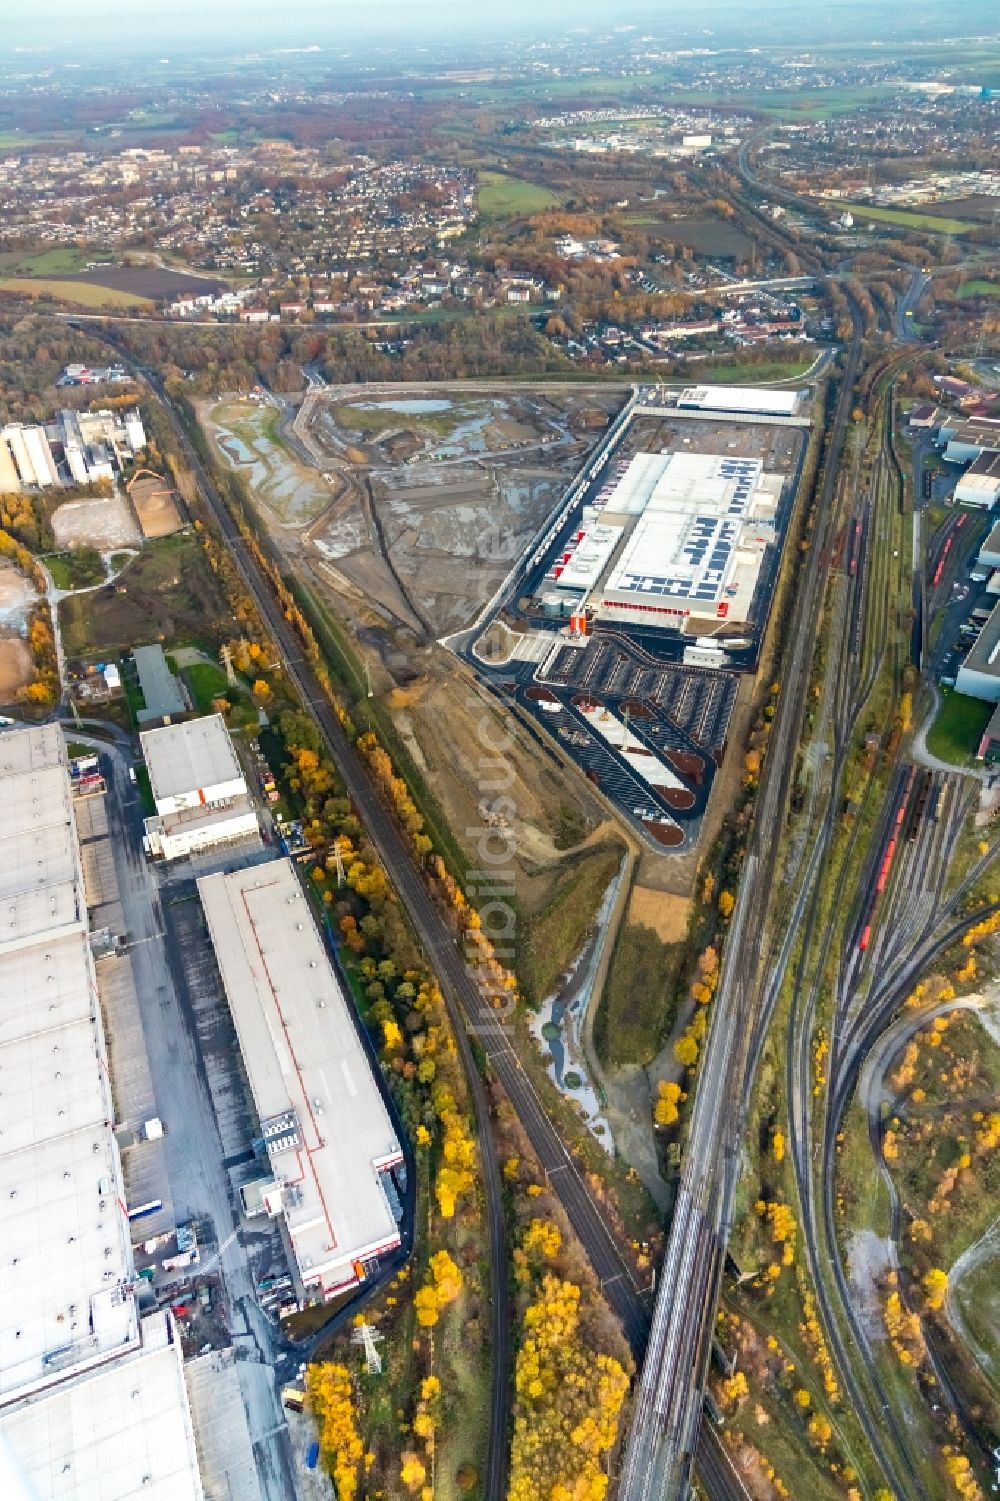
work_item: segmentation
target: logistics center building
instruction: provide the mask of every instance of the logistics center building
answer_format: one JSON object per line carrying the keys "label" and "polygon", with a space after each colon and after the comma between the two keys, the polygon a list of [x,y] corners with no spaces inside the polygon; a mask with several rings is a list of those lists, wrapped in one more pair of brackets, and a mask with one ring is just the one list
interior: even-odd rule
{"label": "logistics center building", "polygon": [[381,1089],[291,860],[283,859],[228,873],[206,876],[197,882],[226,996],[231,1010],[274,1181],[263,1188],[264,1207],[281,1220],[304,1297],[329,1299],[365,1278],[367,1262],[400,1246],[402,1207],[393,1174],[399,1175],[404,1159]]}
{"label": "logistics center building", "polygon": [[260,833],[257,818],[240,764],[221,713],[141,732],[140,740],[157,814],[144,821],[148,852],[155,858],[169,860]]}
{"label": "logistics center building", "polygon": [[[558,590],[582,590],[577,605],[591,605],[603,620],[684,630],[687,620],[737,623],[749,620],[766,549],[779,541],[775,520],[785,481],[780,475],[765,474],[759,459],[676,451],[636,454],[600,508],[585,507],[583,525],[568,556],[564,555],[550,576]],[[585,575],[574,565],[578,551],[593,559]],[[607,539],[600,548],[594,544],[598,535]]]}
{"label": "logistics center building", "polygon": [[141,1495],[155,1501],[200,1501],[202,1493],[179,1346],[169,1313],[140,1317],[106,1048],[64,738],[58,725],[0,731],[0,1192],[4,1205],[0,1315],[0,1429],[21,1479],[44,1501],[125,1501]]}

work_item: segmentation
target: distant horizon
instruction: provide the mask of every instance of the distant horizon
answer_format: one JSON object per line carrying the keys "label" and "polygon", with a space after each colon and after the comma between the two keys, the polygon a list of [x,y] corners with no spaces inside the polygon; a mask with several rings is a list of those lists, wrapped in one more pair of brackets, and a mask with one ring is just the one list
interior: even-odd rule
{"label": "distant horizon", "polygon": [[382,41],[423,36],[431,49],[441,44],[541,39],[547,35],[597,28],[610,33],[634,27],[648,31],[664,46],[672,33],[676,45],[690,45],[698,38],[721,48],[738,40],[763,46],[861,42],[867,37],[882,39],[905,21],[905,43],[997,32],[993,0],[972,0],[961,8],[960,19],[927,0],[892,0],[829,0],[817,7],[803,7],[799,0],[758,0],[750,10],[738,0],[674,0],[666,5],[640,0],[612,12],[597,0],[508,0],[502,11],[484,11],[461,0],[440,0],[432,5],[389,0],[370,0],[363,10],[322,0],[299,0],[290,8],[278,8],[272,0],[148,0],[140,15],[127,0],[92,0],[84,7],[72,0],[7,0],[0,58],[62,55],[68,47],[97,47],[112,39],[124,53],[154,48],[183,57],[202,46],[231,45],[237,50],[282,54],[308,48],[343,50],[368,38]]}

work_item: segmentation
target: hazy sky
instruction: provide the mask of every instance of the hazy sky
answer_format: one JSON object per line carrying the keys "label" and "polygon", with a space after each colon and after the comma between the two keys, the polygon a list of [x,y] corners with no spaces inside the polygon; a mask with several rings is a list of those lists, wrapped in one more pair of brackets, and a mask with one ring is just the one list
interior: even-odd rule
{"label": "hazy sky", "polygon": [[165,50],[188,51],[202,39],[258,49],[320,42],[326,49],[368,33],[434,39],[450,35],[545,34],[595,22],[611,27],[635,21],[665,39],[675,25],[681,43],[710,31],[715,46],[758,32],[762,45],[787,38],[797,45],[808,39],[813,24],[818,32],[853,40],[869,35],[908,37],[972,32],[981,24],[995,30],[995,0],[964,0],[957,8],[942,7],[937,0],[503,0],[495,6],[476,0],[339,0],[0,0],[0,53],[22,46],[49,45],[61,51],[69,42],[100,43],[110,37],[121,47],[154,42]]}

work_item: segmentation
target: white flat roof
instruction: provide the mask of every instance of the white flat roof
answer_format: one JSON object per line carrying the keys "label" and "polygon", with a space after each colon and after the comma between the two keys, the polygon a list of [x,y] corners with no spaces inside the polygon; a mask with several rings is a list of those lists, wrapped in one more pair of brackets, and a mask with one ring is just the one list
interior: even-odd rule
{"label": "white flat roof", "polygon": [[62,1382],[0,1415],[0,1428],[19,1466],[40,1501],[204,1501],[178,1344],[169,1339],[167,1315],[160,1313],[142,1321],[143,1348],[75,1380]]}
{"label": "white flat roof", "polygon": [[[613,604],[648,603],[701,615],[716,614],[724,602],[734,615],[737,599],[748,609],[763,549],[773,537],[769,522],[754,518],[773,515],[781,478],[764,475],[761,460],[731,455],[696,454],[680,451],[665,455],[636,455],[620,481],[626,510],[639,518],[604,586],[603,597]],[[608,503],[611,510],[618,511],[617,489]]]}
{"label": "white flat roof", "polygon": [[796,413],[802,392],[798,390],[778,390],[748,386],[707,384],[685,388],[677,398],[677,406],[706,410],[732,411],[750,414],[759,413],[791,416]]}
{"label": "white flat roof", "polygon": [[319,1280],[327,1290],[353,1277],[351,1262],[397,1243],[400,1232],[378,1177],[377,1166],[402,1157],[387,1109],[358,1035],[352,1015],[291,861],[280,860],[234,872],[203,877],[198,885],[262,1129],[272,1141],[271,1160],[276,1179],[285,1183],[284,1216],[304,1281]]}
{"label": "white flat roof", "polygon": [[0,731],[0,787],[8,776],[19,775],[28,771],[36,771],[53,766],[65,766],[67,761],[64,737],[60,726],[54,722],[33,728],[27,734],[22,727]]}
{"label": "white flat roof", "polygon": [[153,796],[158,801],[242,778],[242,772],[222,715],[216,714],[142,732],[140,736],[142,752],[148,768]]}
{"label": "white flat roof", "polygon": [[93,995],[84,950],[88,940],[82,931],[46,944],[44,953],[50,956],[47,965],[40,965],[38,948],[34,946],[4,955],[2,963],[2,984],[0,988],[0,1048],[13,1041],[39,1034],[56,1032],[60,1028],[90,1017],[93,1007]]}
{"label": "white flat roof", "polygon": [[114,1114],[101,1015],[87,931],[86,908],[62,733],[58,726],[0,731],[0,812],[5,837],[0,837],[0,1199],[5,1207],[0,1241],[3,1275],[0,1303],[0,1402],[129,1345],[138,1336],[134,1297],[129,1290],[133,1264],[118,1152],[112,1128]]}

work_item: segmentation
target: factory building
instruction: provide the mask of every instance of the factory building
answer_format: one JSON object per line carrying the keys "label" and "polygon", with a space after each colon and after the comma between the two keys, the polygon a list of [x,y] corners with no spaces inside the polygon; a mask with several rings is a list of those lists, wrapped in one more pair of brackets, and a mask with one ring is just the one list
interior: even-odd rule
{"label": "factory building", "polygon": [[777,390],[760,387],[699,385],[684,389],[678,394],[676,402],[678,409],[701,412],[715,416],[738,416],[744,418],[759,416],[793,417],[799,412],[803,392],[796,390]]}
{"label": "factory building", "polygon": [[978,566],[986,570],[1000,569],[1000,521],[994,525],[981,547],[978,557]]}
{"label": "factory building", "polygon": [[259,836],[258,821],[236,753],[221,713],[141,732],[140,739],[157,814],[144,821],[148,854],[157,859],[173,860],[210,847]]}
{"label": "factory building", "polygon": [[203,1501],[178,1339],[169,1312],[141,1319],[112,1097],[65,744],[60,727],[51,725],[0,731],[0,1073],[0,1193],[3,1199],[3,1296],[0,1300],[0,1431],[16,1474],[40,1497],[69,1501]]}
{"label": "factory building", "polygon": [[957,673],[955,687],[957,692],[989,702],[1000,702],[1000,604],[994,609]]}
{"label": "factory building", "polygon": [[[568,546],[576,548],[549,572],[556,589],[575,591],[574,608],[589,607],[605,620],[684,631],[688,621],[741,622],[749,619],[766,548],[777,543],[776,516],[783,488],[782,476],[765,474],[758,459],[677,451],[669,453],[637,453],[599,508],[585,507],[583,525]],[[585,567],[576,566],[577,554],[583,555]]]}
{"label": "factory building", "polygon": [[67,409],[60,411],[55,420],[46,426],[11,423],[0,430],[0,492],[54,486],[91,484],[101,480],[109,481],[146,446],[146,437],[138,409],[122,414],[106,410],[80,413]]}
{"label": "factory building", "polygon": [[943,419],[938,430],[938,441],[944,445],[944,457],[948,462],[971,463],[985,453],[994,454],[1000,453],[1000,418],[968,417],[951,414]]}
{"label": "factory building", "polygon": [[383,1095],[359,1036],[350,1005],[334,969],[291,860],[280,860],[198,880],[198,887],[269,1160],[271,1179],[260,1188],[267,1212],[280,1219],[302,1296],[319,1300],[333,1297],[365,1278],[368,1264],[400,1245],[402,1154]]}
{"label": "factory building", "polygon": [[985,451],[978,456],[955,486],[954,502],[990,509],[1000,501],[1000,452]]}

